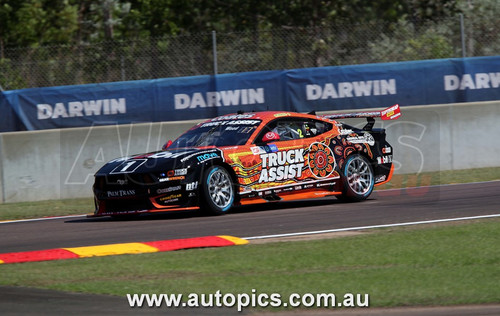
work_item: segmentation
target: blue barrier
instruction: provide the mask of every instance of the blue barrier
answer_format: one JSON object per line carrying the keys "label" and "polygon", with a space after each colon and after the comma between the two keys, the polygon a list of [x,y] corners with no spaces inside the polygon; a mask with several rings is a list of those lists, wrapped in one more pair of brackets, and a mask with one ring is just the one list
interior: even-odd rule
{"label": "blue barrier", "polygon": [[239,110],[246,111],[277,110],[307,112],[312,110],[321,111],[378,107],[383,107],[397,103],[404,105],[421,105],[496,100],[500,99],[500,56],[457,59],[448,59],[286,70],[278,71],[268,71],[148,80],[16,90],[0,93],[0,131],[30,130],[144,122],[173,121],[191,119],[208,118],[223,114],[233,113]]}
{"label": "blue barrier", "polygon": [[3,92],[0,92],[0,132],[20,131],[26,129],[23,123],[19,119],[10,103],[7,99]]}

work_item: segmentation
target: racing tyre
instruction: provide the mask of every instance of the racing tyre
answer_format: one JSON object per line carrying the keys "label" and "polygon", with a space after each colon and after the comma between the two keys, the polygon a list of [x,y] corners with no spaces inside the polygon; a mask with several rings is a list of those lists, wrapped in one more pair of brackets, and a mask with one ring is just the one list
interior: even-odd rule
{"label": "racing tyre", "polygon": [[231,176],[225,168],[220,166],[215,165],[208,168],[205,172],[202,181],[202,203],[201,208],[205,214],[216,215],[220,215],[226,213],[233,205],[235,197],[235,190]]}
{"label": "racing tyre", "polygon": [[358,154],[355,154],[348,157],[342,170],[343,194],[339,196],[337,196],[340,200],[350,202],[356,202],[364,200],[372,193],[374,185],[374,172],[370,162],[363,156]]}

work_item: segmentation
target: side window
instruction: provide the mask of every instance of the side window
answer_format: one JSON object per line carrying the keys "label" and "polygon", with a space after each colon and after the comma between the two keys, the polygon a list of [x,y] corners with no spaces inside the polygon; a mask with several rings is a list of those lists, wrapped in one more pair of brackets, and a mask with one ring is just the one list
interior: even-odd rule
{"label": "side window", "polygon": [[269,123],[261,132],[257,138],[258,143],[264,136],[267,132],[273,132],[279,135],[281,141],[293,140],[314,137],[332,129],[332,124],[329,123],[311,119],[289,118],[280,118],[282,119],[277,119]]}
{"label": "side window", "polygon": [[273,132],[279,135],[279,141],[283,141],[296,139],[300,139],[300,135],[298,131],[294,127],[294,122],[295,120],[285,119],[276,119],[267,124],[259,134],[256,139],[257,143],[261,141],[266,133]]}
{"label": "side window", "polygon": [[291,140],[300,139],[305,137],[304,132],[302,129],[302,122],[297,120],[278,120],[272,130],[272,131],[276,133],[280,136],[280,140]]}
{"label": "side window", "polygon": [[282,119],[277,119],[267,124],[257,137],[255,142],[260,142],[266,133],[273,132],[279,135],[280,141],[295,140],[305,138],[315,137],[332,129],[333,125],[329,123],[317,120],[310,119],[286,118],[280,118]]}
{"label": "side window", "polygon": [[324,133],[331,130],[333,127],[333,125],[327,122],[319,121],[315,120],[311,120],[308,124],[308,126],[312,135],[311,137],[313,137]]}

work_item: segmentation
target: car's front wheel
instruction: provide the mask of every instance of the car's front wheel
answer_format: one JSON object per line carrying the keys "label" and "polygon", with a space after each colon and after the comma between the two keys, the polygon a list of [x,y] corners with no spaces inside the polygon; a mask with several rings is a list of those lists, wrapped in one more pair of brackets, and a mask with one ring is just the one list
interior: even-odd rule
{"label": "car's front wheel", "polygon": [[372,193],[374,185],[374,173],[370,162],[363,156],[358,154],[355,154],[348,157],[342,171],[342,177],[344,188],[343,194],[337,197],[341,200],[353,202],[365,200]]}
{"label": "car's front wheel", "polygon": [[221,166],[215,165],[208,168],[205,172],[202,181],[202,203],[201,207],[204,212],[213,215],[220,215],[226,213],[233,205],[235,197],[235,190],[231,176],[227,170]]}

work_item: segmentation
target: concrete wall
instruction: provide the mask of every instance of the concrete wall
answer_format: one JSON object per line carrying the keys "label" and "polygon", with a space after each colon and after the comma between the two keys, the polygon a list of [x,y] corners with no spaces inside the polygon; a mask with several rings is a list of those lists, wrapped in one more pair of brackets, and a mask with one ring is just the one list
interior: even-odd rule
{"label": "concrete wall", "polygon": [[[378,119],[375,126],[386,128],[388,140],[394,148],[395,172],[400,174],[430,171],[440,171],[500,166],[500,137],[496,136],[500,133],[500,101],[491,101],[489,102],[449,104],[443,105],[402,107],[402,118],[395,121],[382,121]],[[356,120],[353,124],[360,127],[364,126],[364,120]]]}
{"label": "concrete wall", "polygon": [[[93,174],[107,161],[118,157],[158,150],[167,140],[176,138],[179,134],[193,126],[196,121],[107,126],[99,127],[7,133],[0,134],[0,199],[1,203],[92,196]],[[387,128],[388,139],[395,149],[394,158],[397,173],[407,173],[500,166],[500,123],[500,101],[476,103],[402,107],[403,116],[399,120],[388,122],[377,120],[376,127]],[[353,120],[348,123],[363,126],[364,120]]]}

